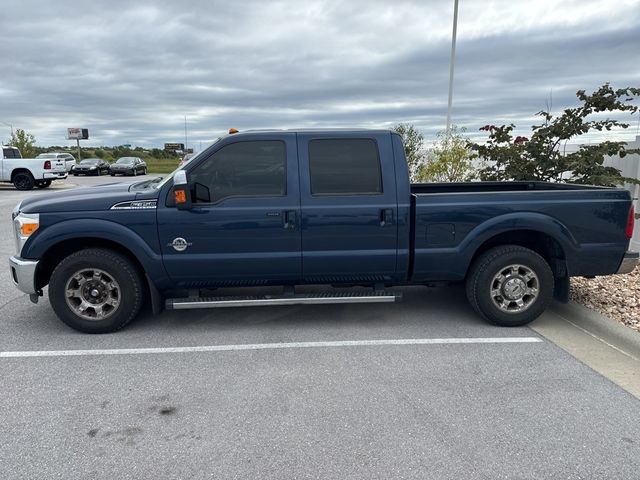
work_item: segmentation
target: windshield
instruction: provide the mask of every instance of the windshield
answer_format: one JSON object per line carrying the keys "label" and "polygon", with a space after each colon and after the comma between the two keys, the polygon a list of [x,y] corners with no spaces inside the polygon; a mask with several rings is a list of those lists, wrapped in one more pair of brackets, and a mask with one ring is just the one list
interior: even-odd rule
{"label": "windshield", "polygon": [[87,160],[83,160],[79,163],[82,165],[94,165],[96,164],[101,160],[97,159],[85,159]]}
{"label": "windshield", "polygon": [[194,155],[189,161],[189,162],[179,166],[172,172],[164,178],[161,177],[155,180],[158,183],[153,183],[149,185],[157,189],[159,189],[169,181],[170,181],[175,173],[194,161],[201,155],[205,152],[209,150],[210,147],[214,145],[220,141],[222,137],[219,137],[210,145],[204,149]]}
{"label": "windshield", "polygon": [[118,159],[116,163],[119,164],[130,164],[134,162],[134,158],[132,157],[125,157]]}

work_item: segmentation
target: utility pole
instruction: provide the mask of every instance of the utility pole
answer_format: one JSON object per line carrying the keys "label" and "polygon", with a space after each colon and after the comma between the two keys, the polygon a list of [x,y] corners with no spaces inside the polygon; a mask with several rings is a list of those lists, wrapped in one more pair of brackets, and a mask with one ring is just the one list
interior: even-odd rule
{"label": "utility pole", "polygon": [[185,114],[184,118],[185,136],[185,145],[184,147],[185,155],[188,150],[187,133],[187,118]]}
{"label": "utility pole", "polygon": [[80,162],[82,161],[81,154],[81,150],[79,140],[80,139],[76,138],[77,143],[78,155],[78,162]]}
{"label": "utility pole", "polygon": [[449,86],[446,131],[447,135],[449,135],[451,126],[452,108],[453,88],[455,57],[456,43],[457,29],[458,7],[458,0],[454,0],[454,14],[453,21],[452,42],[450,64]]}
{"label": "utility pole", "polygon": [[10,126],[11,132],[11,136],[13,139],[14,134],[13,125],[9,123],[4,122],[0,122],[1,123],[7,126]]}

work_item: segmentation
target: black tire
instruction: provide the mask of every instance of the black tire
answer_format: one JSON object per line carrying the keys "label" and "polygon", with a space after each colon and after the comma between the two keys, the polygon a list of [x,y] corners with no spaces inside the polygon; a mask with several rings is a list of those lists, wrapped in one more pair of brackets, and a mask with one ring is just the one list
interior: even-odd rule
{"label": "black tire", "polygon": [[44,188],[48,188],[52,183],[52,181],[50,180],[44,180],[46,181],[41,181],[36,183],[37,188],[44,189]]}
{"label": "black tire", "polygon": [[115,177],[115,173],[110,173],[110,176]]}
{"label": "black tire", "polygon": [[102,174],[100,169],[98,167],[96,174],[97,176],[101,176],[101,174]]}
{"label": "black tire", "polygon": [[132,175],[135,176],[137,176],[137,170],[135,167],[132,171]]}
{"label": "black tire", "polygon": [[77,176],[80,174],[77,173],[73,173],[73,176]]}
{"label": "black tire", "polygon": [[[544,258],[532,250],[516,245],[505,245],[492,248],[478,257],[471,266],[466,279],[466,292],[468,300],[477,313],[486,320],[496,325],[510,327],[522,326],[534,320],[544,312],[552,300],[554,288],[554,278],[552,270]],[[505,289],[511,279],[514,283],[515,293],[522,292],[522,287],[535,292],[535,294],[525,294],[520,300],[526,306],[520,311],[515,299],[511,299],[506,295],[495,295],[491,292],[509,293]],[[506,271],[510,271],[507,276],[502,275]],[[535,275],[528,279],[531,272]],[[504,308],[497,306],[498,301]]]}
{"label": "black tire", "polygon": [[147,173],[147,171],[146,167],[145,167],[142,172],[142,175],[146,175]]}
{"label": "black tire", "polygon": [[35,180],[30,172],[22,171],[24,172],[19,172],[14,175],[12,182],[17,190],[22,190],[24,191],[33,189],[35,185]]}
{"label": "black tire", "polygon": [[[61,261],[53,271],[49,284],[49,299],[53,309],[60,319],[71,328],[86,333],[98,334],[114,332],[122,328],[137,316],[142,304],[144,292],[141,276],[137,269],[130,260],[118,253],[107,249],[93,248],[79,251],[72,254]],[[73,281],[74,275],[84,270],[90,270],[98,269],[104,272],[106,278],[111,278],[110,285],[118,285],[118,305],[112,309],[106,318],[99,320],[86,318],[77,313],[69,304],[74,299],[67,300],[67,283]],[[87,296],[90,288],[95,288],[87,285]],[[95,277],[87,277],[92,281]]]}

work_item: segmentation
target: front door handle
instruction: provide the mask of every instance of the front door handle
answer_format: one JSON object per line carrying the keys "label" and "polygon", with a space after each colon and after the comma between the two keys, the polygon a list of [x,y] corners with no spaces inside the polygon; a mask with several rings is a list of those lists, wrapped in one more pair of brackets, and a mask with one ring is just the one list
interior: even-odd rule
{"label": "front door handle", "polygon": [[283,228],[292,230],[296,228],[297,220],[297,212],[294,210],[283,211]]}
{"label": "front door handle", "polygon": [[380,212],[380,225],[384,227],[385,225],[389,225],[393,224],[393,209],[381,209]]}

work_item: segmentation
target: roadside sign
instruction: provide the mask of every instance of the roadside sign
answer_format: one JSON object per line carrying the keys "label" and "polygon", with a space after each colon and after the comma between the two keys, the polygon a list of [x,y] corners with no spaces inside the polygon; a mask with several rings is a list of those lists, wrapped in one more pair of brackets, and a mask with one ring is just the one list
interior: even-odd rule
{"label": "roadside sign", "polygon": [[164,150],[169,151],[183,151],[184,149],[184,144],[182,143],[165,143],[164,146]]}
{"label": "roadside sign", "polygon": [[68,128],[67,131],[67,139],[74,139],[78,140],[83,139],[87,139],[89,138],[88,129],[82,128]]}

